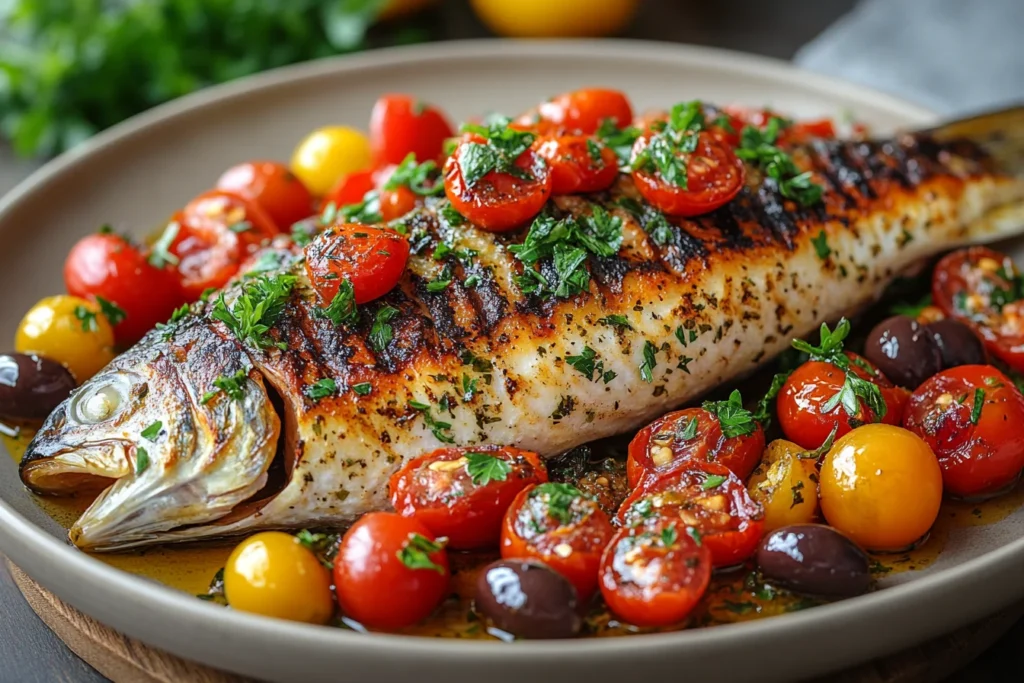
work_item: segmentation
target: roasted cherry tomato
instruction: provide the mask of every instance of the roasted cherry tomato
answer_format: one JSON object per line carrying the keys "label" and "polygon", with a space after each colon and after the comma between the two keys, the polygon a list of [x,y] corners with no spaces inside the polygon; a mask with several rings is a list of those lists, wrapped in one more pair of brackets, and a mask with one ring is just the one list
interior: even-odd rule
{"label": "roasted cherry tomato", "polygon": [[851,431],[855,425],[879,421],[889,424],[899,424],[909,393],[906,389],[894,386],[885,376],[866,360],[850,352],[845,352],[850,361],[850,371],[858,378],[876,385],[879,389],[886,408],[884,416],[879,419],[863,398],[854,395],[851,399],[857,402],[857,412],[851,415],[842,400],[836,398],[847,384],[847,376],[844,370],[828,362],[820,361],[808,361],[796,369],[785,382],[778,396],[777,411],[780,425],[787,438],[806,449],[816,449],[823,445],[835,427],[837,438]]}
{"label": "roasted cherry tomato", "polygon": [[923,438],[935,454],[941,467],[945,491],[956,496],[975,497],[997,493],[1016,481],[1024,465],[1024,398],[1009,378],[992,366],[970,365],[945,370],[923,383],[911,396],[903,420],[903,426]]}
{"label": "roasted cherry tomato", "polygon": [[748,490],[752,498],[764,507],[765,530],[770,531],[793,524],[810,523],[816,519],[819,510],[817,457],[815,453],[805,451],[793,442],[779,439],[769,444],[761,462],[755,469],[748,482]]}
{"label": "roasted cherry tomato", "polygon": [[417,161],[438,160],[442,154],[444,142],[455,134],[451,126],[439,109],[407,95],[391,94],[379,98],[373,108],[370,121],[370,143],[374,165],[378,167],[388,164],[400,164],[411,152]]}
{"label": "roasted cherry tomato", "polygon": [[503,516],[517,494],[527,486],[548,481],[546,469],[535,453],[510,447],[484,446],[479,448],[443,448],[413,459],[391,477],[389,484],[390,499],[395,510],[402,515],[415,517],[425,524],[434,535],[447,537],[452,549],[469,549],[497,546],[499,539]]}
{"label": "roasted cherry tomato", "polygon": [[726,466],[743,480],[748,476],[760,460],[765,446],[764,430],[756,422],[749,433],[725,438],[718,417],[704,408],[690,408],[666,414],[639,431],[628,447],[627,475],[630,486],[635,487],[648,477],[659,477],[683,466],[689,460],[713,462]]}
{"label": "roasted cherry tomato", "polygon": [[377,512],[364,515],[346,533],[340,543],[334,566],[336,596],[343,613],[367,627],[394,630],[414,624],[429,616],[446,595],[450,573],[448,557],[442,540],[435,538],[421,521],[393,513]]}
{"label": "roasted cherry tomato", "polygon": [[951,253],[938,262],[933,272],[932,289],[933,299],[946,315],[969,325],[980,335],[991,353],[1018,371],[1024,371],[1024,276],[1018,273],[1011,259],[1004,254],[985,247],[972,247]]}
{"label": "roasted cherry tomato", "polygon": [[681,528],[692,527],[696,530],[709,550],[716,567],[732,566],[741,563],[753,554],[764,530],[762,507],[750,497],[741,480],[727,468],[718,464],[690,460],[685,466],[637,488],[623,503],[618,514],[619,521],[626,527],[641,527],[656,515],[678,521]]}
{"label": "roasted cherry tomato", "polygon": [[217,183],[217,189],[232,191],[253,201],[263,210],[276,225],[279,231],[287,231],[292,224],[310,216],[313,212],[313,201],[310,193],[302,182],[284,164],[268,161],[255,161],[240,164],[231,168],[220,177]]}
{"label": "roasted cherry tomato", "polygon": [[477,227],[494,232],[507,231],[523,225],[539,213],[550,196],[552,189],[551,173],[545,162],[532,149],[528,149],[517,158],[514,165],[522,176],[491,171],[468,186],[460,160],[465,158],[467,146],[484,144],[482,138],[471,138],[462,141],[446,162],[444,168],[445,193],[455,209]]}
{"label": "roasted cherry tomato", "polygon": [[241,542],[231,554],[224,567],[224,592],[230,606],[236,610],[284,619],[314,624],[327,624],[334,612],[330,572],[320,562],[314,554],[300,543],[297,538],[286,533],[270,531],[258,533]]}
{"label": "roasted cherry tomato", "polygon": [[565,134],[580,133],[587,135],[594,134],[606,119],[611,119],[619,129],[628,126],[633,118],[632,108],[624,93],[616,90],[596,88],[588,88],[562,94],[541,104],[536,108],[516,118],[516,126],[532,129],[542,134]]}
{"label": "roasted cherry tomato", "polygon": [[410,155],[399,166],[391,165],[377,171],[376,179],[379,192],[380,213],[384,221],[390,221],[401,217],[423,204],[423,197],[440,194],[443,190],[443,184],[440,177],[440,170],[434,161],[418,162]]}
{"label": "roasted cherry tomato", "polygon": [[821,468],[819,485],[821,509],[828,523],[868,550],[887,551],[902,550],[914,544],[926,534],[938,515],[942,497],[942,474],[937,459],[926,442],[908,430],[885,424],[869,424],[856,429],[837,441],[826,455]]}
{"label": "roasted cherry tomato", "polygon": [[[653,161],[635,168],[632,174],[638,190],[645,199],[667,214],[677,216],[694,216],[710,212],[725,204],[738,194],[744,183],[745,177],[744,166],[728,146],[720,142],[707,132],[700,132],[695,150],[691,152],[674,152],[680,165],[685,165],[685,188],[678,182],[669,182],[655,166]],[[633,158],[637,159],[649,154],[648,149],[655,134],[643,134],[634,143]]]}
{"label": "roasted cherry tomato", "polygon": [[505,514],[501,537],[501,555],[507,559],[537,559],[559,572],[573,583],[582,602],[588,600],[597,587],[601,553],[614,533],[609,519],[596,502],[571,485],[560,483],[545,483],[524,489],[519,493]]}
{"label": "roasted cherry tomato", "polygon": [[344,176],[370,168],[371,164],[370,142],[362,132],[346,126],[330,126],[318,129],[308,135],[294,150],[290,165],[291,170],[314,195],[321,196],[325,194],[338,184]]}
{"label": "roasted cherry tomato", "polygon": [[78,383],[83,383],[114,359],[114,333],[112,327],[95,302],[72,296],[60,295],[42,299],[28,311],[17,328],[14,348],[20,353],[35,354],[62,364],[70,371]]}
{"label": "roasted cherry tomato", "polygon": [[557,195],[564,194],[595,192],[606,189],[613,184],[618,175],[618,158],[614,151],[590,137],[582,136],[559,136],[539,139],[535,144],[536,152],[549,163],[552,181],[552,193]]}
{"label": "roasted cherry tomato", "polygon": [[322,302],[326,305],[337,295],[342,281],[347,279],[352,285],[356,304],[361,304],[379,298],[395,287],[404,272],[410,249],[407,239],[394,231],[355,224],[340,224],[327,229],[315,238],[306,248],[306,271]]}
{"label": "roasted cherry tomato", "polygon": [[636,626],[667,626],[679,623],[689,614],[701,599],[709,584],[712,567],[711,551],[675,519],[656,517],[653,522],[637,527],[620,529],[604,551],[600,568],[600,588],[606,604],[616,616]]}
{"label": "roasted cherry tomato", "polygon": [[776,119],[780,122],[776,142],[782,145],[804,143],[812,139],[831,139],[836,137],[836,131],[833,122],[829,119],[819,119],[803,121],[792,121],[768,109],[752,109],[734,105],[726,106],[723,113],[728,117],[732,128],[738,134],[746,124],[761,129],[766,128],[772,119]]}
{"label": "roasted cherry tomato", "polygon": [[64,280],[69,293],[78,297],[97,300],[114,326],[115,338],[119,345],[126,346],[133,344],[158,323],[165,322],[186,299],[172,271],[153,267],[138,249],[121,236],[109,233],[88,235],[80,240],[71,250],[64,264]]}
{"label": "roasted cherry tomato", "polygon": [[370,170],[364,170],[344,176],[323,198],[323,206],[333,203],[336,208],[361,203],[364,199],[365,195],[376,188],[376,171]]}

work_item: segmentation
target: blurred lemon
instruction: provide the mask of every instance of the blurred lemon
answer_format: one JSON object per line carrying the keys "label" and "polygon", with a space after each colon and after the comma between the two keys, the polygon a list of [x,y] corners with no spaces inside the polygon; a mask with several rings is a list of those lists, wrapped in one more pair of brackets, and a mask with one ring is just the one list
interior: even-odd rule
{"label": "blurred lemon", "polygon": [[404,17],[412,14],[430,5],[436,4],[437,0],[387,0],[384,5],[378,17],[382,21]]}
{"label": "blurred lemon", "polygon": [[639,0],[470,0],[474,10],[481,21],[497,34],[512,37],[600,37],[619,32],[627,26],[632,19],[639,5]]}

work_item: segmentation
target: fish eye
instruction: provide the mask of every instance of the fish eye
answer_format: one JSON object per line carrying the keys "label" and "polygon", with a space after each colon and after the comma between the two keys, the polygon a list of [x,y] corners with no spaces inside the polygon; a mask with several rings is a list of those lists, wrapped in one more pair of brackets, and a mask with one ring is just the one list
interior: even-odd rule
{"label": "fish eye", "polygon": [[115,375],[107,379],[94,382],[83,391],[76,395],[72,402],[70,412],[71,418],[82,424],[96,424],[107,421],[119,414],[128,401],[130,393],[130,384],[125,378]]}

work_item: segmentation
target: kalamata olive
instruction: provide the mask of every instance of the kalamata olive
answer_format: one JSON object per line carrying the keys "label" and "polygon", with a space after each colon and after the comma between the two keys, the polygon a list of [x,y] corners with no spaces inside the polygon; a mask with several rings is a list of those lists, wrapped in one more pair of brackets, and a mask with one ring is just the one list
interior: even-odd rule
{"label": "kalamata olive", "polygon": [[20,420],[41,420],[51,413],[70,393],[75,387],[75,382],[70,372],[58,363],[38,356],[18,353],[0,354],[0,416]]}
{"label": "kalamata olive", "polygon": [[943,370],[964,365],[987,364],[988,360],[983,343],[976,333],[966,325],[958,321],[948,318],[926,324],[925,328],[931,335],[939,348],[943,358]]}
{"label": "kalamata olive", "polygon": [[870,588],[871,580],[868,555],[851,540],[831,527],[819,524],[799,524],[783,527],[772,532],[763,539],[757,552],[756,559],[765,580],[799,593],[822,597],[839,598],[862,594]]}
{"label": "kalamata olive", "polygon": [[880,369],[885,376],[898,385],[913,389],[930,377],[942,370],[942,354],[932,334],[913,318],[901,315],[888,318],[875,326],[867,336],[863,355]]}
{"label": "kalamata olive", "polygon": [[477,583],[476,609],[491,619],[495,627],[519,637],[534,639],[568,638],[578,633],[582,622],[577,611],[577,596],[575,588],[566,578],[541,563],[517,560],[501,560],[488,565],[481,573]]}

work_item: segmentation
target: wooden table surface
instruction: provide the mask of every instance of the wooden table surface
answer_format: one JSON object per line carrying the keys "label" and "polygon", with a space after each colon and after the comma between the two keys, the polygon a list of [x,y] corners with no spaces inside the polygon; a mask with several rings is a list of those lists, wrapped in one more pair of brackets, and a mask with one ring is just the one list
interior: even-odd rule
{"label": "wooden table surface", "polygon": [[[779,0],[769,3],[762,0],[717,0],[711,3],[692,0],[645,0],[638,16],[626,36],[635,38],[716,46],[787,59],[800,47],[855,4],[855,0]],[[53,682],[100,683],[107,680],[71,652],[33,613],[13,583],[4,563],[0,560],[0,683],[49,683]],[[979,683],[1020,678],[1007,672],[1024,672],[1024,621],[1021,621],[989,651],[964,670],[948,679],[948,683]],[[489,34],[473,17],[463,1],[447,3],[430,18],[440,36],[448,39],[482,37]],[[36,164],[14,159],[8,151],[0,148],[0,195],[32,171]]]}

